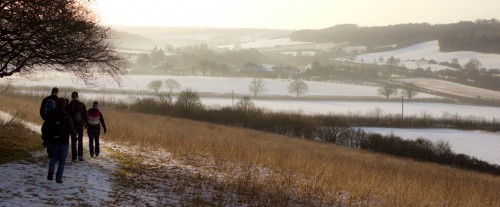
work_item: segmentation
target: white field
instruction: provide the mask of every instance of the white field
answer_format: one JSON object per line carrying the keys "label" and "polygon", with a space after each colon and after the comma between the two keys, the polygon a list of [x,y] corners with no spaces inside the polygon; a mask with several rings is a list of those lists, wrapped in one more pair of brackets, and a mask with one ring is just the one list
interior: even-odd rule
{"label": "white field", "polygon": [[[248,88],[251,78],[236,78],[173,76],[149,76],[140,75],[136,76],[126,76],[123,81],[122,88],[131,91],[119,94],[115,93],[111,94],[100,93],[101,89],[121,89],[112,81],[105,82],[92,93],[82,93],[81,97],[88,100],[99,100],[131,102],[136,98],[134,91],[152,91],[147,88],[147,84],[153,80],[165,80],[171,78],[181,83],[181,90],[189,88],[198,92],[210,92],[224,94],[230,94],[233,89],[235,94],[250,95]],[[254,100],[255,106],[277,111],[289,111],[310,114],[347,114],[352,113],[365,115],[374,112],[378,107],[383,114],[401,114],[401,102],[337,101],[306,101],[284,100]],[[473,116],[500,120],[500,108],[496,107],[478,106],[453,104],[410,102],[406,101],[404,105],[404,114],[408,116],[425,114],[440,118],[444,113],[465,116]],[[364,97],[377,96],[377,87],[344,84],[317,82],[307,82],[309,86],[308,96],[343,96]],[[15,79],[10,81],[13,85],[61,87],[84,87],[82,82],[66,74],[50,74],[51,78],[42,77],[38,80]],[[287,86],[290,80],[276,79],[265,79],[268,90],[263,95],[288,95]],[[202,98],[202,103],[208,106],[231,106],[234,101],[228,98]],[[420,98],[437,98],[428,94],[419,94]],[[0,79],[0,83],[4,83],[6,79]]]}
{"label": "white field", "polygon": [[[484,68],[490,69],[495,68],[500,68],[500,54],[491,54],[469,51],[447,52],[439,52],[439,44],[437,40],[413,45],[408,47],[390,51],[376,53],[372,53],[364,54],[357,56],[356,60],[360,62],[361,58],[364,62],[372,62],[380,57],[384,58],[385,61],[392,56],[398,58],[402,61],[413,60],[419,60],[424,57],[427,61],[432,59],[438,62],[451,62],[453,58],[457,58],[459,62],[462,66],[466,64],[469,60],[473,58],[477,58],[482,64]],[[423,66],[419,66],[425,69],[428,66],[432,67],[430,68],[439,67],[436,65],[427,65]],[[415,65],[409,64],[405,66],[410,69],[414,69]]]}
{"label": "white field", "polygon": [[500,132],[469,131],[449,129],[410,129],[388,128],[361,128],[368,132],[377,133],[385,135],[393,134],[404,139],[415,140],[418,138],[424,138],[433,142],[442,141],[448,142],[453,152],[460,153],[475,157],[481,160],[494,164],[500,165]]}
{"label": "white field", "polygon": [[[401,115],[401,102],[379,102],[375,101],[371,102],[365,101],[318,101],[272,100],[256,100],[252,100],[257,107],[279,112],[288,112],[308,114],[332,114],[347,115],[351,114],[360,115],[374,115],[376,110],[379,109],[379,113],[386,114]],[[483,118],[489,120],[495,119],[496,121],[500,121],[500,108],[496,107],[464,105],[456,104],[410,102],[404,101],[404,116],[422,116],[423,114],[437,118],[441,117],[444,115],[451,116],[458,115],[462,117],[466,117]],[[89,106],[93,100],[112,102],[116,102],[131,103],[137,100],[137,98],[154,98],[154,96],[147,95],[119,94],[90,93],[82,92],[79,97]],[[214,107],[231,106],[239,101],[239,99],[223,98],[211,98],[201,97],[201,103],[208,107]],[[41,95],[45,95],[47,93],[41,92],[37,92]],[[172,97],[175,101],[176,97]]]}
{"label": "white field", "polygon": [[[153,91],[147,87],[151,81],[173,79],[181,84],[181,89],[176,91],[188,89],[198,92],[207,92],[221,94],[229,94],[233,93],[243,95],[253,95],[248,89],[252,78],[218,77],[182,76],[164,76],[142,75],[131,75],[124,77],[120,88],[115,82],[102,80],[96,91],[100,89],[112,89],[132,91]],[[379,87],[349,84],[330,83],[311,81],[305,81],[309,87],[309,91],[305,96],[339,96],[362,97],[380,97],[377,92]],[[40,75],[37,79],[31,80],[19,78],[10,81],[15,86],[42,86],[73,87],[78,88],[85,87],[84,83],[80,80],[68,74],[62,74],[48,73],[45,75]],[[272,96],[295,96],[288,92],[288,86],[291,80],[285,79],[264,79],[267,90],[261,95]],[[420,93],[414,98],[440,98],[430,94]],[[0,84],[7,81],[3,79],[0,79]],[[165,91],[168,89],[164,88],[161,90]]]}
{"label": "white field", "polygon": [[[257,107],[269,109],[273,111],[296,112],[307,114],[342,114],[371,115],[375,114],[376,108],[380,109],[382,114],[386,114],[401,115],[401,102],[371,102],[365,101],[361,102],[353,101],[302,101],[268,100],[252,100]],[[410,116],[415,115],[420,116],[424,113],[428,116],[437,118],[445,115],[458,115],[464,117],[484,118],[488,120],[494,119],[500,121],[500,107],[477,106],[439,103],[404,102],[404,116]],[[232,106],[232,100],[225,98],[202,98],[202,103],[210,106]],[[234,100],[235,104],[239,101]]]}
{"label": "white field", "polygon": [[419,87],[425,88],[426,89],[444,93],[460,96],[472,98],[491,99],[496,100],[500,100],[500,91],[497,91],[468,86],[456,83],[436,79],[418,78],[410,78],[408,79],[400,79],[400,81],[413,84]]}

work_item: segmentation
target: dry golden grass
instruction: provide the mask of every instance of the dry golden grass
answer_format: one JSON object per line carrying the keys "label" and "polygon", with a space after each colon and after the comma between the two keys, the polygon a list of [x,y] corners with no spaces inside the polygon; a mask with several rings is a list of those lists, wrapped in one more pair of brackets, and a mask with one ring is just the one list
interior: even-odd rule
{"label": "dry golden grass", "polygon": [[36,133],[25,127],[23,124],[16,121],[6,121],[0,120],[0,164],[5,163],[24,158],[27,158],[31,157],[30,153],[34,151],[42,149],[42,141],[39,134]]}
{"label": "dry golden grass", "polygon": [[[104,139],[141,146],[163,149],[181,156],[200,156],[213,161],[220,171],[236,171],[243,169],[254,169],[258,167],[269,169],[272,173],[267,177],[261,173],[240,171],[233,183],[240,187],[242,192],[263,191],[272,196],[285,200],[292,197],[305,205],[326,205],[339,204],[361,206],[500,206],[500,177],[410,160],[344,148],[332,145],[285,137],[244,129],[234,128],[187,120],[150,115],[110,109],[102,109],[110,132]],[[18,108],[38,120],[38,103],[28,101],[20,105],[14,102],[28,99],[0,96],[1,110]],[[240,168],[227,168],[236,165]],[[280,204],[286,204],[286,200]]]}

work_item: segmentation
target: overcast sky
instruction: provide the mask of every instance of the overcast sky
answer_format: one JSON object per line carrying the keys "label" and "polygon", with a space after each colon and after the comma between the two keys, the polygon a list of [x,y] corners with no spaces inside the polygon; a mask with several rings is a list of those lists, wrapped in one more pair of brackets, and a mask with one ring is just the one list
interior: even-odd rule
{"label": "overcast sky", "polygon": [[101,18],[102,23],[113,25],[175,26],[200,27],[260,28],[293,29],[312,29],[325,28],[338,24],[351,23],[363,26],[379,26],[404,23],[419,23],[426,22],[434,24],[439,23],[452,23],[464,20],[472,21],[478,19],[489,19],[493,18],[500,19],[500,0],[367,0],[97,0],[96,9]]}

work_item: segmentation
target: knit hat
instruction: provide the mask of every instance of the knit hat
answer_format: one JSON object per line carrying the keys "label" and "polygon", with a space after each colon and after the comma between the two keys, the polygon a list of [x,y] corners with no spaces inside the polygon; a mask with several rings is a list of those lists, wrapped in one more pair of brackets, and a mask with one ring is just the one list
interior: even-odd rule
{"label": "knit hat", "polygon": [[99,107],[99,104],[96,100],[95,102],[94,100],[93,105],[92,107],[96,109],[100,108]]}

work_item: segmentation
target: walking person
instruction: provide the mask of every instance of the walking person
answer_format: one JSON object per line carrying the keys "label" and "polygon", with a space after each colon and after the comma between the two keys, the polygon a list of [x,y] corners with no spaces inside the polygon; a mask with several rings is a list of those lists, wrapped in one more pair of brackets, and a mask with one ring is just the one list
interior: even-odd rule
{"label": "walking person", "polygon": [[71,95],[72,100],[67,108],[68,113],[70,114],[76,131],[76,136],[71,136],[71,146],[72,160],[74,163],[77,159],[80,161],[84,161],[83,156],[83,137],[84,129],[88,121],[87,118],[87,110],[85,104],[79,101],[79,97],[78,92],[74,91]]}
{"label": "walking person", "polygon": [[[57,87],[53,87],[51,91],[51,95],[48,96],[43,99],[39,110],[41,118],[45,121],[45,118],[48,113],[56,108],[56,104],[59,98],[58,97],[59,90]],[[42,129],[42,134],[43,146],[46,147],[47,152],[49,159],[50,157],[50,153],[49,142],[49,138],[44,134]]]}
{"label": "walking person", "polygon": [[[55,109],[47,113],[45,117],[45,121],[42,126],[42,133],[48,138],[49,142],[48,148],[50,148],[50,159],[47,180],[53,180],[54,173],[56,172],[56,183],[63,183],[62,179],[64,170],[65,162],[68,153],[69,143],[69,133],[72,136],[76,136],[76,132],[70,115],[65,112],[65,107],[66,103],[64,99],[58,99]],[[57,172],[56,169],[56,163],[58,163]]]}
{"label": "walking person", "polygon": [[[97,157],[99,156],[100,152],[99,138],[101,129],[101,124],[104,131],[104,134],[106,134],[107,130],[103,116],[100,110],[99,109],[99,103],[96,101],[94,101],[91,109],[88,110],[87,115],[88,118],[87,131],[89,139],[89,151],[92,158]],[[94,142],[95,144],[95,149],[94,146]]]}
{"label": "walking person", "polygon": [[51,91],[51,95],[48,96],[43,99],[40,108],[40,115],[43,120],[45,120],[45,115],[50,111],[56,108],[56,104],[59,98],[58,96],[59,90],[57,87],[53,87]]}

